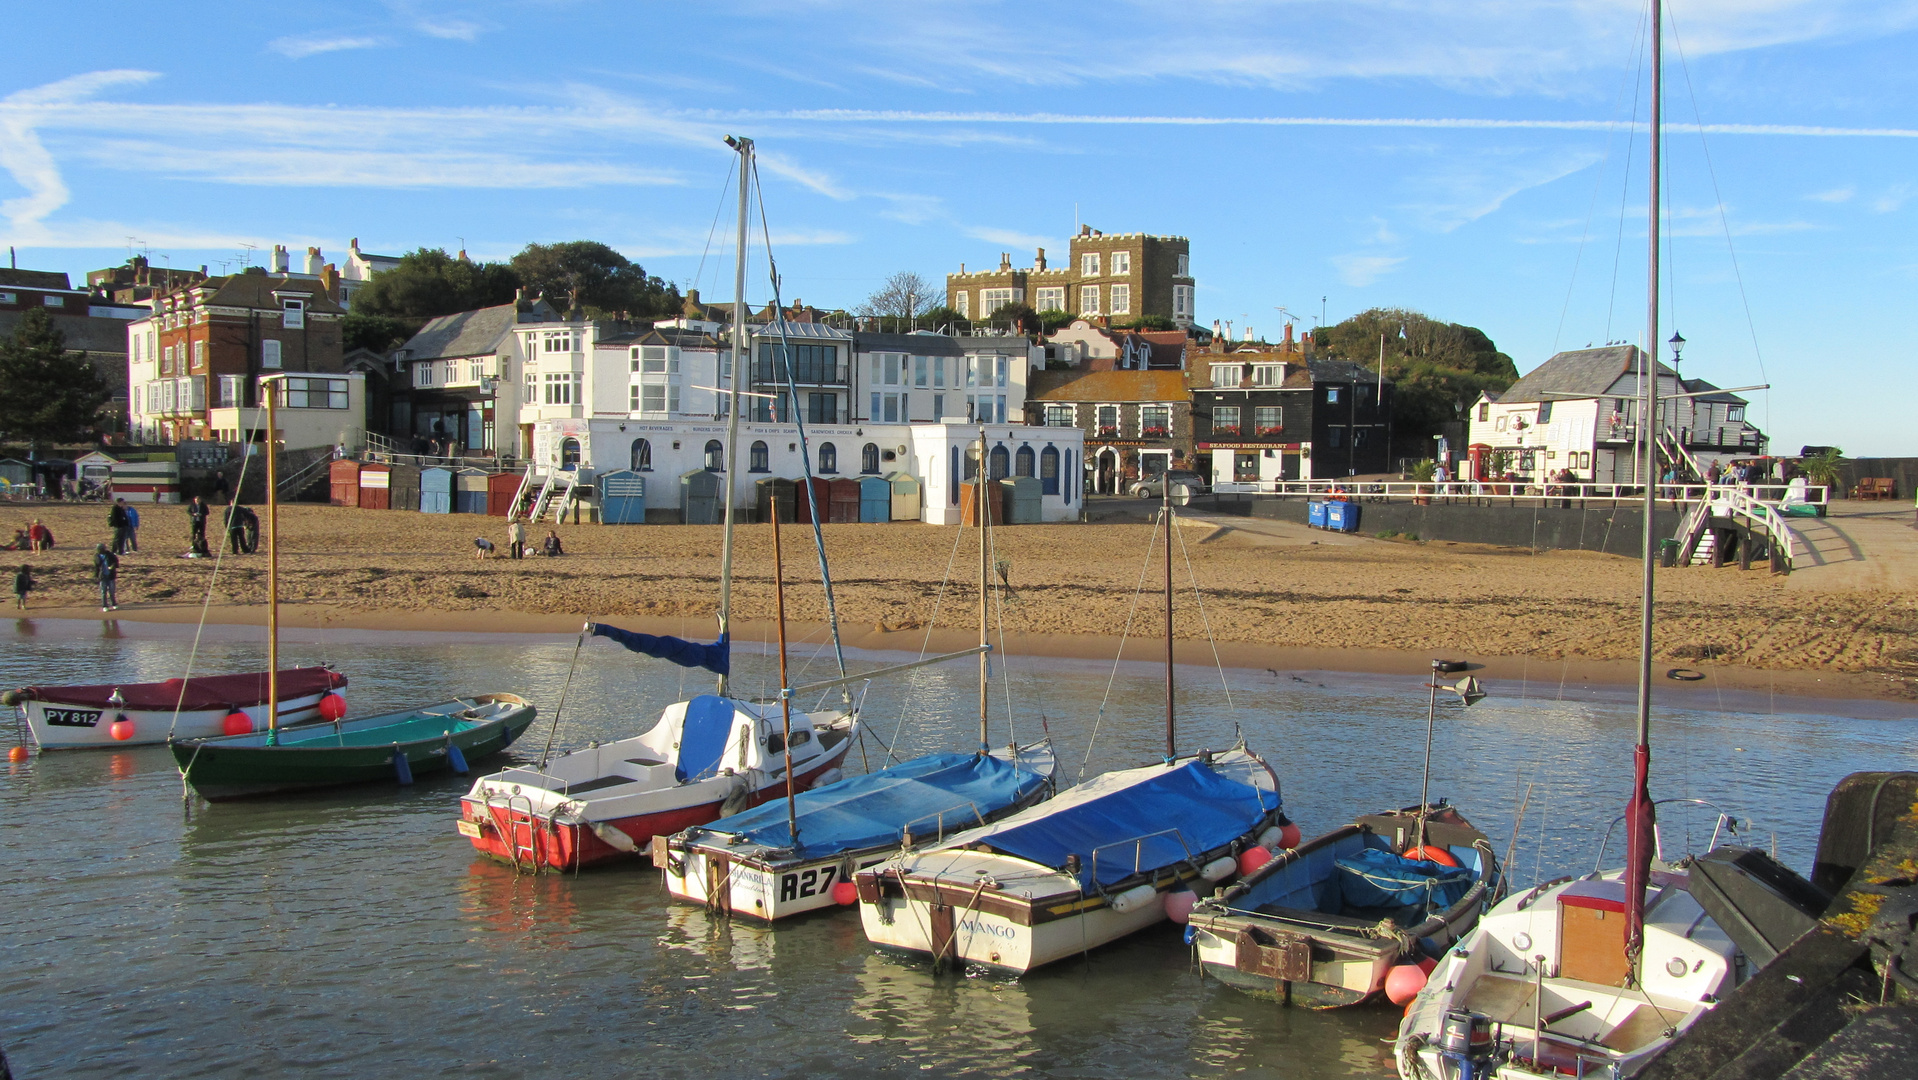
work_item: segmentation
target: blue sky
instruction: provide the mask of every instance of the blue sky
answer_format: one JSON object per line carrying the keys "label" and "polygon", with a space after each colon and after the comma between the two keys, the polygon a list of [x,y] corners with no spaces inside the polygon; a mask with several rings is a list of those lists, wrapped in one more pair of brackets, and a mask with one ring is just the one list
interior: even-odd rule
{"label": "blue sky", "polygon": [[[1559,349],[1643,334],[1644,138],[1627,129],[1643,113],[1642,5],[1630,0],[1377,0],[1066,4],[952,3],[637,4],[528,0],[346,2],[324,5],[128,5],[90,15],[45,3],[10,10],[8,63],[0,82],[0,231],[23,265],[76,273],[124,260],[131,242],[174,266],[238,267],[248,244],[398,252],[427,244],[503,259],[528,242],[595,238],[712,299],[729,294],[726,132],[755,137],[786,298],[851,307],[896,269],[928,276],[1064,248],[1074,225],[1190,236],[1200,315],[1276,334],[1283,306],[1309,324],[1377,305],[1406,306],[1485,329],[1526,371]],[[1668,80],[1671,312],[1688,340],[1684,370],[1730,386],[1770,381],[1753,414],[1783,449],[1834,442],[1853,454],[1915,455],[1907,318],[1918,282],[1918,1],[1676,0]]]}

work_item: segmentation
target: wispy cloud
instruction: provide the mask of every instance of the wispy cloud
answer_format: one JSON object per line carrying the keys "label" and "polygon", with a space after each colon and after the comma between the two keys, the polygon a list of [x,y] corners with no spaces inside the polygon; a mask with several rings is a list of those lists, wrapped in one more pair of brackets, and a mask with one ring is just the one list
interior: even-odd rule
{"label": "wispy cloud", "polygon": [[1909,183],[1899,183],[1888,188],[1873,200],[1871,208],[1880,213],[1890,213],[1898,210],[1913,196],[1913,186]]}
{"label": "wispy cloud", "polygon": [[1013,230],[989,227],[969,227],[962,230],[965,235],[992,243],[1005,245],[1015,249],[1034,249],[1052,244],[1052,238],[1040,235],[1023,233]]}
{"label": "wispy cloud", "polygon": [[84,100],[110,87],[144,83],[156,77],[156,73],[136,70],[112,70],[85,74],[17,92],[0,101],[0,168],[4,168],[27,194],[0,203],[0,212],[17,231],[32,234],[45,218],[67,202],[70,194],[57,164],[40,139],[34,118],[38,111]]}
{"label": "wispy cloud", "polygon": [[1355,287],[1369,286],[1407,261],[1404,256],[1371,255],[1354,253],[1335,256],[1330,260],[1344,284]]}
{"label": "wispy cloud", "polygon": [[1808,200],[1834,204],[1846,202],[1855,197],[1856,189],[1852,186],[1842,187],[1805,195]]}
{"label": "wispy cloud", "polygon": [[312,56],[335,52],[385,47],[392,44],[387,38],[373,36],[339,36],[308,35],[280,37],[268,43],[266,48],[292,59],[302,59]]}
{"label": "wispy cloud", "polygon": [[1422,197],[1406,207],[1419,215],[1429,227],[1441,232],[1450,232],[1499,210],[1511,198],[1525,191],[1547,185],[1599,162],[1603,156],[1595,152],[1542,152],[1507,148],[1485,152],[1469,160],[1453,160],[1430,168],[1416,181]]}

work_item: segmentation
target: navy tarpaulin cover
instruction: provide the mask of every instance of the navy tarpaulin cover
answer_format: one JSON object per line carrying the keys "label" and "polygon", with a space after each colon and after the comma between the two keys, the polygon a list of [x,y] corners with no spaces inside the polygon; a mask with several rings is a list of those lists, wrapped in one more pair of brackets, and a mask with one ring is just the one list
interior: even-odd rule
{"label": "navy tarpaulin cover", "polygon": [[[1173,767],[1159,766],[1108,774],[970,837],[1002,852],[1058,869],[1065,866],[1067,855],[1078,854],[1087,887],[1110,885],[1135,873],[1135,839],[1158,833],[1139,842],[1136,863],[1141,869],[1168,866],[1225,844],[1251,830],[1265,812],[1278,806],[1276,795],[1226,777],[1199,760],[1190,760]],[[1095,847],[1098,851],[1096,883],[1092,878]]]}
{"label": "navy tarpaulin cover", "polygon": [[677,779],[684,781],[709,773],[716,769],[727,744],[735,712],[734,705],[730,700],[713,695],[700,695],[687,702],[675,773]]}
{"label": "navy tarpaulin cover", "polygon": [[1472,870],[1460,867],[1447,867],[1435,862],[1414,860],[1384,850],[1367,849],[1336,860],[1340,881],[1341,898],[1346,906],[1372,908],[1429,904],[1432,909],[1448,908],[1462,898],[1472,885],[1474,874]]}
{"label": "navy tarpaulin cover", "polygon": [[724,634],[715,642],[708,644],[667,636],[657,636],[634,632],[603,624],[592,624],[591,633],[619,643],[629,650],[687,667],[703,668],[721,675],[730,675],[729,650],[729,635]]}
{"label": "navy tarpaulin cover", "polygon": [[[902,829],[910,825],[917,837],[927,841],[938,835],[942,813],[946,836],[981,823],[974,810],[987,817],[1021,802],[1046,782],[1039,774],[996,757],[956,753],[925,755],[874,773],[851,778],[797,795],[794,801],[800,842],[795,852],[811,858],[900,843]],[[750,811],[728,818],[707,831],[742,836],[747,841],[775,849],[791,846],[785,799],[776,799]]]}

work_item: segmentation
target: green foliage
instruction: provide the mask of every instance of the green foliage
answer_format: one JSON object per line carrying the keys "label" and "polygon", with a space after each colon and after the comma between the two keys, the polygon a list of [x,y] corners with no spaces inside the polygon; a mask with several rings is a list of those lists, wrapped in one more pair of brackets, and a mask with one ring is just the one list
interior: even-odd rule
{"label": "green foliage", "polygon": [[105,381],[80,352],[66,351],[64,335],[44,309],[32,307],[22,317],[11,336],[0,340],[0,436],[37,447],[41,442],[78,441],[91,433],[97,412],[112,397]]}
{"label": "green foliage", "polygon": [[408,335],[431,318],[512,302],[520,281],[512,266],[495,263],[476,263],[451,257],[442,249],[422,248],[402,256],[396,268],[374,274],[370,281],[354,293],[351,310],[356,314],[391,317],[406,325]]}
{"label": "green foliage", "polygon": [[1394,382],[1394,441],[1402,446],[1427,446],[1441,424],[1462,419],[1464,409],[1483,391],[1501,391],[1517,380],[1518,372],[1510,357],[1498,351],[1491,338],[1476,328],[1438,321],[1419,312],[1395,308],[1373,308],[1316,332],[1315,341],[1319,354],[1373,367],[1378,363],[1381,334],[1384,338],[1384,365],[1386,377]]}
{"label": "green foliage", "polygon": [[1115,321],[1110,324],[1113,329],[1156,330],[1161,331],[1176,329],[1176,324],[1168,317],[1160,315],[1143,315],[1130,319]]}
{"label": "green foliage", "polygon": [[363,347],[382,354],[402,345],[417,327],[415,323],[393,316],[367,313],[356,310],[348,313],[342,321],[343,349],[348,352]]}
{"label": "green foliage", "polygon": [[1828,447],[1817,454],[1800,460],[1800,468],[1812,484],[1825,486],[1836,491],[1843,487],[1842,467],[1846,462],[1842,450],[1836,447]]}
{"label": "green foliage", "polygon": [[1417,462],[1412,468],[1411,476],[1414,481],[1421,483],[1432,482],[1436,472],[1437,462],[1431,458]]}
{"label": "green foliage", "polygon": [[1037,313],[1044,333],[1052,334],[1076,321],[1078,317],[1072,313],[1057,309],[1048,309]]}
{"label": "green foliage", "polygon": [[1017,334],[1038,334],[1042,328],[1042,323],[1037,312],[1026,303],[1012,302],[999,307],[984,321],[987,325],[997,328],[1012,328]]}
{"label": "green foliage", "polygon": [[643,268],[604,243],[583,240],[551,244],[530,244],[512,259],[511,268],[522,284],[543,294],[549,303],[562,310],[578,308],[589,317],[667,317],[679,314],[683,302],[676,287],[657,277],[647,275]]}
{"label": "green foliage", "polygon": [[923,309],[915,318],[879,317],[876,324],[882,332],[908,332],[914,329],[949,330],[954,333],[962,333],[970,330],[972,325],[969,320],[954,309],[942,306]]}
{"label": "green foliage", "polygon": [[1509,473],[1514,464],[1515,454],[1510,450],[1493,450],[1486,458],[1487,468],[1492,476],[1502,476]]}

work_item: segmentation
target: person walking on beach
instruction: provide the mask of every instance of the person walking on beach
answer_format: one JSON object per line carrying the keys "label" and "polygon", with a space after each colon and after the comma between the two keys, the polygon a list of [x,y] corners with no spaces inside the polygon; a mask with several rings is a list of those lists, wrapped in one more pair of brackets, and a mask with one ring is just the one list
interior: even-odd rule
{"label": "person walking on beach", "polygon": [[95,576],[100,588],[102,612],[116,610],[118,606],[116,589],[119,560],[116,554],[110,551],[107,544],[101,543],[97,547],[94,559]]}
{"label": "person walking on beach", "polygon": [[25,610],[27,594],[33,589],[34,585],[30,564],[22,564],[15,575],[13,586],[17,610]]}
{"label": "person walking on beach", "polygon": [[[138,541],[138,533],[140,526],[140,516],[136,507],[131,504],[126,504],[126,509],[128,520],[128,545],[130,550],[135,553],[139,552]],[[125,500],[120,500],[123,504]]]}
{"label": "person walking on beach", "polygon": [[188,504],[191,548],[188,557],[198,558],[210,556],[206,534],[206,528],[210,514],[210,510],[203,496],[195,495]]}
{"label": "person walking on beach", "polygon": [[518,560],[524,558],[525,548],[525,524],[519,517],[515,516],[509,522],[507,532],[509,544],[509,554],[511,559]]}
{"label": "person walking on beach", "polygon": [[112,537],[112,552],[117,556],[127,553],[130,531],[130,525],[126,505],[123,499],[117,499],[112,505],[109,511],[108,522]]}

